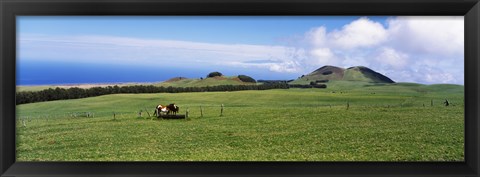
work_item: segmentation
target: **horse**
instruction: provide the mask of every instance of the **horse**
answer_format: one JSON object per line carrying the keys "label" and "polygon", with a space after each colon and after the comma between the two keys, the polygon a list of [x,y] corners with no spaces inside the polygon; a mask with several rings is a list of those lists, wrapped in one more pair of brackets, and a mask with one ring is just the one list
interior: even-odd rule
{"label": "horse", "polygon": [[168,104],[170,105],[166,106],[167,110],[167,115],[169,115],[172,111],[173,115],[175,115],[177,115],[175,114],[179,111],[179,107],[174,104],[176,103],[171,103],[173,104]]}
{"label": "horse", "polygon": [[155,116],[160,117],[162,112],[164,113],[168,113],[169,111],[167,107],[168,106],[164,106],[160,104],[156,106],[155,110],[153,115],[157,115]]}

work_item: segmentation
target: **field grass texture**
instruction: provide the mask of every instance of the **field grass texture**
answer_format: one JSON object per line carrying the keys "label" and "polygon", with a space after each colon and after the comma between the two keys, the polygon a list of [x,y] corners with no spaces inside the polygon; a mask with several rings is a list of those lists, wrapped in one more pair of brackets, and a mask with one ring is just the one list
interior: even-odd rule
{"label": "field grass texture", "polygon": [[[358,84],[338,81],[326,89],[298,89],[226,92],[136,94],[119,94],[71,100],[65,100],[26,104],[17,106],[17,161],[24,161],[464,161],[464,123],[463,86],[449,85],[387,84]],[[176,103],[180,108],[180,114],[184,114],[188,108],[189,114],[188,119],[166,120],[149,117],[153,112],[156,104]],[[447,107],[442,104],[446,98],[451,104]],[[223,117],[219,115],[222,103],[224,107]],[[85,112],[90,112],[90,117],[85,117]]]}

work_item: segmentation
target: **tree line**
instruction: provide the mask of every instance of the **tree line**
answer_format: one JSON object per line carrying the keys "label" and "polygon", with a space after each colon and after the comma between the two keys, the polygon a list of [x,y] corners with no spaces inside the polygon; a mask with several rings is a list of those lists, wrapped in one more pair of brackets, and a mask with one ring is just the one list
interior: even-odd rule
{"label": "tree line", "polygon": [[85,89],[74,87],[66,89],[57,87],[56,89],[51,88],[39,91],[22,91],[16,93],[16,105],[22,104],[56,100],[60,100],[84,98],[110,94],[129,93],[171,93],[194,92],[230,91],[251,90],[285,89],[291,88],[288,84],[277,83],[275,84],[247,85],[222,85],[216,86],[194,87],[169,87],[149,85],[118,86],[96,87]]}

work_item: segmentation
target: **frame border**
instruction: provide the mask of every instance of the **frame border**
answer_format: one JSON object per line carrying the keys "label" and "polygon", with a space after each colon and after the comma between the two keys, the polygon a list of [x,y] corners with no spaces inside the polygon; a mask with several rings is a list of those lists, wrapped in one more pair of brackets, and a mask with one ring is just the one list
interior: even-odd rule
{"label": "frame border", "polygon": [[[42,0],[0,0],[0,86],[0,176],[241,176],[388,176],[447,176],[478,177],[480,173],[479,114],[479,106],[480,46],[480,5],[479,0],[335,0],[194,0]],[[15,109],[16,41],[16,19],[17,15],[173,15],[332,15],[433,15],[437,16],[448,15],[463,15],[465,19],[465,150],[465,162],[459,162],[15,162]]]}

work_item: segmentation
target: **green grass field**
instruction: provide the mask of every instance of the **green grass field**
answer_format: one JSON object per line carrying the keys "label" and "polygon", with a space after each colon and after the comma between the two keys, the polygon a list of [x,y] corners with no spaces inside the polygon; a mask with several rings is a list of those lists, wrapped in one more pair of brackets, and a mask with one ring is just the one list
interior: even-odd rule
{"label": "green grass field", "polygon": [[[80,99],[55,101],[27,104],[17,106],[17,161],[23,161],[464,161],[464,123],[463,86],[449,85],[424,85],[403,83],[393,84],[375,84],[356,82],[338,81],[330,83],[328,89],[300,89],[224,92],[137,94],[118,94]],[[176,103],[179,107],[182,115],[189,109],[189,118],[184,120],[166,120],[151,118],[144,111],[141,118],[137,113],[146,107],[151,115],[156,104]],[[89,112],[94,113],[95,117],[71,117],[72,113]],[[220,104],[225,106],[224,115],[220,116]],[[451,104],[447,107],[442,104],[446,98]],[[201,118],[200,107],[204,109]]]}

